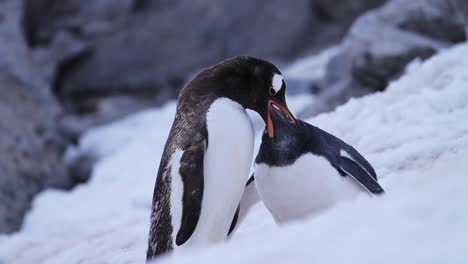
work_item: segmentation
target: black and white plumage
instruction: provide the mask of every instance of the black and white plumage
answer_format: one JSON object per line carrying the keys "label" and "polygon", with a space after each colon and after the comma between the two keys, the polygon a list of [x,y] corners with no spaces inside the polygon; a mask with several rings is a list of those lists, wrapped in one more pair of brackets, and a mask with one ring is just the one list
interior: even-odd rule
{"label": "black and white plumage", "polygon": [[275,134],[271,136],[265,131],[260,149],[255,162],[255,179],[257,190],[261,198],[278,223],[293,220],[321,212],[340,201],[345,200],[365,191],[375,195],[381,195],[384,191],[377,181],[376,173],[367,160],[352,147],[336,137],[318,128],[300,120],[293,124],[273,107],[270,112]]}
{"label": "black and white plumage", "polygon": [[176,115],[162,156],[155,185],[147,255],[147,259],[176,250],[201,246],[217,242],[226,238],[247,180],[253,154],[254,134],[251,122],[244,109],[251,109],[260,114],[264,121],[268,122],[268,110],[271,105],[276,105],[291,121],[295,122],[285,103],[285,85],[280,72],[274,65],[266,61],[250,57],[235,57],[203,70],[182,89],[178,99]]}

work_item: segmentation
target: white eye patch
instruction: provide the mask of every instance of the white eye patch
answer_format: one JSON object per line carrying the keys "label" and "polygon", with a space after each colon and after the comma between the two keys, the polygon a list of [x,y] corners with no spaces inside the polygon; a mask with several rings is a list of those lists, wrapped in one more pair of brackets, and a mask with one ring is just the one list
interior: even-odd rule
{"label": "white eye patch", "polygon": [[276,93],[281,89],[283,82],[283,76],[279,74],[274,74],[272,81],[272,88],[275,92]]}

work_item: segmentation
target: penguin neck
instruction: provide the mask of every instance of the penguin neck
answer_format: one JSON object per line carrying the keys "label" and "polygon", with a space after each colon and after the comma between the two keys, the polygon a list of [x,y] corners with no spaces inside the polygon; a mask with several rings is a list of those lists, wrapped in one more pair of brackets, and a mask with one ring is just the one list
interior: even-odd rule
{"label": "penguin neck", "polygon": [[320,144],[320,136],[317,130],[312,126],[298,119],[297,118],[295,127],[288,124],[281,126],[276,125],[273,138],[269,138],[268,134],[265,132],[262,137],[262,141],[258,155],[255,162],[258,163],[265,163],[270,166],[281,167],[294,163],[299,157],[310,150],[316,149]]}
{"label": "penguin neck", "polygon": [[264,133],[259,151],[255,161],[256,164],[264,163],[272,167],[280,167],[285,166],[294,162],[300,155],[300,150],[297,143],[296,139],[292,133],[292,135],[276,134],[273,138],[269,138],[268,134]]}

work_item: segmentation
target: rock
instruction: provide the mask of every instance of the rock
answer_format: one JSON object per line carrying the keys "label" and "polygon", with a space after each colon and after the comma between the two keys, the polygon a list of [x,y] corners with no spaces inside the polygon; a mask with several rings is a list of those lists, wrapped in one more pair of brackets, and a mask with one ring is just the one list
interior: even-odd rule
{"label": "rock", "polygon": [[134,0],[98,0],[94,1],[64,0],[59,1],[51,0],[25,0],[25,4],[24,25],[28,43],[32,46],[48,44],[53,41],[56,35],[62,32],[68,32],[86,38],[92,37],[96,32],[95,28],[100,28],[99,33],[102,34],[113,30],[116,23],[121,20],[125,20],[128,14],[133,10]]}
{"label": "rock", "polygon": [[38,73],[50,84],[57,83],[56,76],[60,76],[60,71],[63,67],[76,60],[86,55],[90,51],[90,47],[89,43],[77,38],[66,32],[60,32],[55,36],[53,40],[49,45],[38,47],[32,51],[33,60],[37,66]]}
{"label": "rock", "polygon": [[[133,6],[135,11],[139,11],[156,10],[160,11],[163,10],[177,6],[183,0],[135,0],[134,4]],[[187,2],[184,4],[191,3],[186,0],[185,0]]]}
{"label": "rock", "polygon": [[332,12],[336,6],[330,5],[325,1],[313,0],[299,0],[291,2],[262,0],[256,1],[219,1],[197,0],[188,2],[183,0],[101,0],[89,1],[67,0],[58,1],[44,0],[27,0],[26,29],[29,42],[32,46],[54,43],[57,36],[66,32],[78,41],[90,43],[90,51],[71,59],[66,59],[64,63],[57,62],[59,68],[54,79],[54,89],[61,98],[71,99],[89,96],[107,96],[115,94],[139,94],[144,93],[167,94],[167,89],[179,90],[189,76],[204,67],[234,55],[251,55],[268,59],[281,63],[288,61],[304,52],[320,49],[338,41],[347,29],[351,20],[361,12],[381,4],[386,0],[365,1],[358,4],[350,0],[335,1],[342,13],[347,15],[331,14],[332,19],[322,17],[321,12]]}
{"label": "rock", "polygon": [[[93,169],[95,164],[99,160],[91,154],[87,153],[81,153],[77,151],[73,148],[69,148],[64,156],[65,162],[70,171],[71,176],[75,182],[82,183],[88,181]],[[72,152],[75,151],[76,153]]]}
{"label": "rock", "polygon": [[358,1],[340,0],[313,0],[312,2],[317,11],[319,16],[326,20],[342,20],[351,22],[358,16],[362,13],[370,9],[376,8],[380,6],[386,2],[386,0],[362,0]]}
{"label": "rock", "polygon": [[[156,105],[160,105],[168,100],[170,98],[172,98],[176,95],[170,94],[165,95],[141,97],[126,95],[118,95],[103,97],[88,97],[82,100],[77,105],[77,101],[75,101],[68,107],[79,107],[79,109],[74,109],[70,113],[62,115],[59,120],[59,128],[61,132],[76,143],[80,135],[90,128],[103,125],[110,122],[114,121],[127,115]],[[81,114],[77,115],[71,113],[75,113],[80,112]]]}
{"label": "rock", "polygon": [[73,184],[62,161],[62,154],[65,149],[65,142],[55,128],[55,118],[60,109],[51,94],[46,83],[36,74],[37,70],[32,62],[20,28],[22,1],[16,0],[0,1],[0,15],[3,19],[0,23],[0,73],[0,154],[0,216],[0,233],[11,232],[18,230],[35,194],[46,188],[70,188]]}
{"label": "rock", "polygon": [[341,46],[341,51],[329,61],[326,75],[321,82],[320,103],[313,106],[308,110],[308,115],[314,115],[325,111],[329,111],[342,104],[350,98],[385,89],[390,81],[399,77],[408,63],[417,58],[426,59],[441,49],[466,40],[465,30],[468,25],[468,2],[463,0],[419,0],[410,2],[403,0],[394,0],[379,8],[369,12],[359,18],[353,25]]}
{"label": "rock", "polygon": [[[116,91],[128,93],[137,93],[150,90],[155,91],[168,87],[175,89],[181,87],[188,75],[203,67],[217,62],[222,59],[240,54],[253,55],[261,57],[282,59],[290,57],[299,52],[293,48],[300,40],[301,35],[312,25],[309,18],[308,0],[295,1],[294,5],[280,1],[240,1],[242,2],[195,0],[190,5],[179,4],[155,15],[153,12],[143,13],[132,17],[121,30],[98,39],[93,46],[92,54],[67,72],[58,89],[63,97],[69,97],[82,94],[112,93]],[[179,26],[182,23],[191,26]],[[293,12],[295,16],[289,16]]]}
{"label": "rock", "polygon": [[66,169],[62,161],[62,156],[65,146],[64,142],[56,132],[50,121],[54,119],[47,106],[37,99],[33,89],[10,77],[2,76],[0,80],[0,124],[0,180],[0,233],[16,231],[21,225],[22,219],[29,208],[34,195],[45,188],[71,188],[74,183],[68,176]]}

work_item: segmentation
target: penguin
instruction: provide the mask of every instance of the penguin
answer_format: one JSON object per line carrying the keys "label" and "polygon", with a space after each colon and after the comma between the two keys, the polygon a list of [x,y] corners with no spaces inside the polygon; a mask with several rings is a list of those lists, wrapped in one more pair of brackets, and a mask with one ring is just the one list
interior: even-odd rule
{"label": "penguin", "polygon": [[226,239],[231,226],[235,226],[233,219],[247,181],[252,163],[254,143],[254,132],[252,124],[245,110],[250,109],[258,113],[266,123],[271,122],[268,118],[268,109],[275,105],[293,124],[296,120],[288,109],[285,99],[286,86],[281,73],[276,66],[265,60],[252,57],[238,56],[221,62],[203,70],[187,83],[179,94],[175,117],[161,159],[154,189],[147,253],[147,261],[162,254],[209,245]]}
{"label": "penguin", "polygon": [[293,123],[273,106],[270,110],[268,118],[272,120],[272,127],[267,127],[262,137],[262,142],[255,160],[255,183],[259,196],[270,212],[275,220],[279,224],[318,214],[331,207],[341,201],[349,199],[363,192],[367,192],[373,195],[379,195],[384,193],[383,188],[379,185],[375,171],[368,161],[354,148],[338,138],[318,128],[298,119]]}

